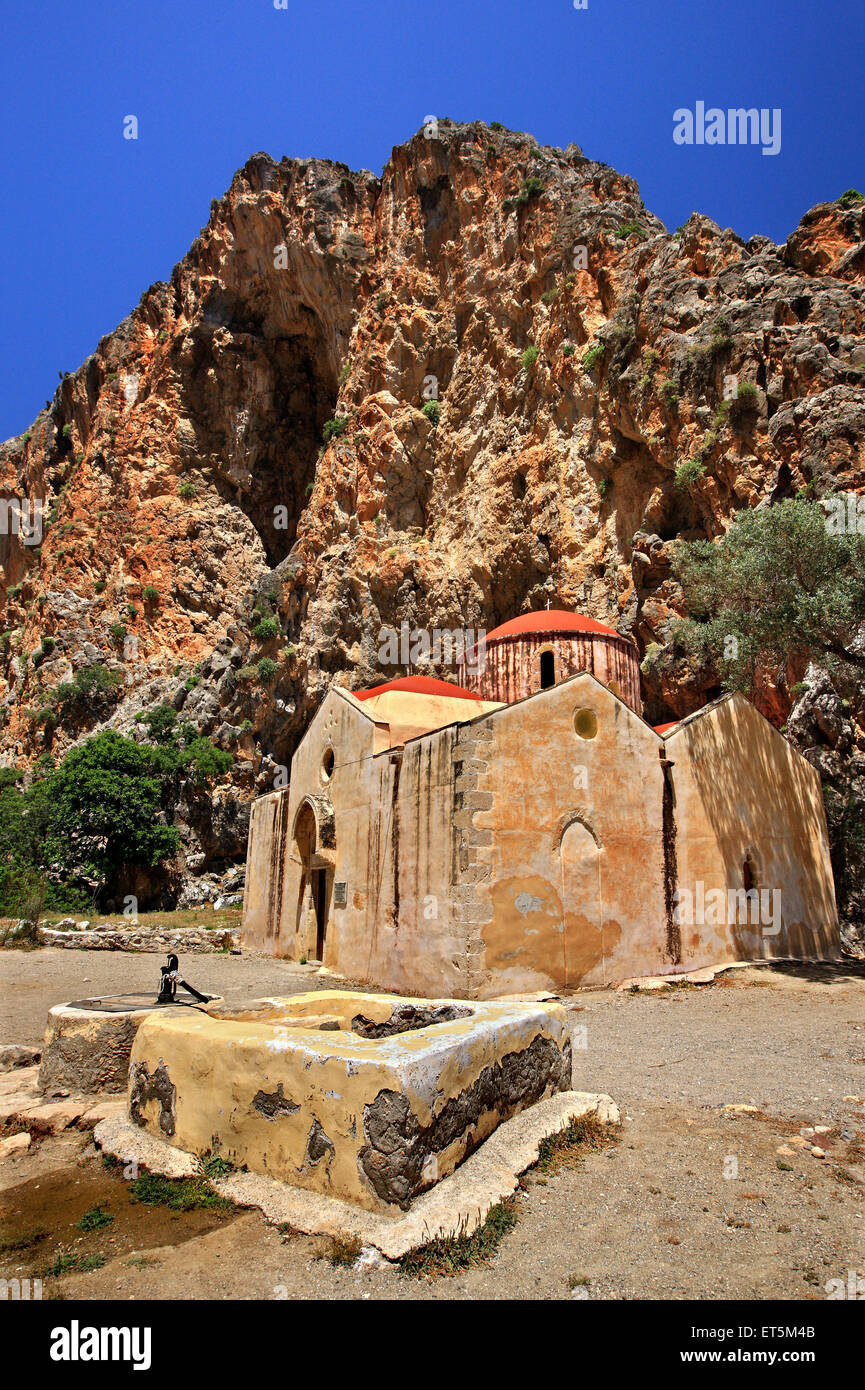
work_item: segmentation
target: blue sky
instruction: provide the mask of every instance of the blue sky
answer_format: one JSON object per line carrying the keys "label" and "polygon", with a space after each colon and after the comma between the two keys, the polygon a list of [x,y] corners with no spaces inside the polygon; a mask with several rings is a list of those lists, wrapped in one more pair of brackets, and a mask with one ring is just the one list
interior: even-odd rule
{"label": "blue sky", "polygon": [[[573,0],[290,0],[287,10],[275,10],[274,0],[167,0],[42,0],[26,5],[5,0],[0,65],[0,166],[4,196],[0,232],[0,286],[3,310],[0,440],[24,430],[57,385],[59,371],[73,370],[135,305],[148,284],[167,277],[208,218],[210,199],[221,194],[250,153],[327,157],[379,172],[394,147],[420,128],[426,115],[500,121],[555,146],[575,141],[587,154],[637,178],[645,202],[672,230],[696,208],[746,237],[758,232],[783,241],[809,206],[864,184],[862,104],[865,10],[860,0],[715,0],[588,0],[588,9],[575,11]],[[708,106],[782,108],[782,148],[777,157],[764,157],[758,147],[677,147],[673,142],[673,111],[701,100]],[[123,140],[123,118],[138,116],[139,140]]]}

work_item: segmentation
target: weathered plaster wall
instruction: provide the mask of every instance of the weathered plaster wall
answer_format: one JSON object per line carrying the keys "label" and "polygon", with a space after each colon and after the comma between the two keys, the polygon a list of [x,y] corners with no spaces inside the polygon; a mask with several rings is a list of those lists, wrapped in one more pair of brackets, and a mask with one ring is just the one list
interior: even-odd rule
{"label": "weathered plaster wall", "polygon": [[541,654],[547,650],[553,653],[556,684],[580,672],[589,672],[605,685],[615,684],[615,691],[637,714],[641,712],[639,656],[634,643],[618,635],[599,632],[577,633],[571,631],[561,634],[532,632],[491,641],[487,644],[483,669],[479,671],[464,663],[460,669],[460,681],[467,688],[483,696],[486,700],[513,703],[541,690]]}
{"label": "weathered plaster wall", "polygon": [[[611,983],[635,976],[768,956],[832,956],[838,951],[837,921],[819,776],[749,704],[737,696],[678,726],[665,744],[646,723],[593,677],[585,673],[522,702],[381,751],[383,725],[371,723],[353,699],[331,691],[294,758],[290,790],[256,804],[250,841],[244,944],[294,958],[315,957],[316,921],[309,876],[305,876],[295,828],[314,817],[316,844],[310,865],[327,868],[328,900],[324,963],[350,979],[398,991],[466,998]],[[675,921],[676,890],[744,888],[741,866],[750,853],[757,888],[781,891],[780,931],[753,930],[741,920]],[[328,749],[335,755],[332,775],[324,779],[321,769]],[[333,883],[346,884],[346,904],[334,903]]]}
{"label": "weathered plaster wall", "polygon": [[290,796],[287,788],[258,798],[251,806],[245,885],[242,935],[245,945],[251,949],[272,953],[275,949],[284,876],[287,865]]}
{"label": "weathered plaster wall", "polygon": [[[476,790],[465,792],[464,828],[475,839],[468,852],[481,870],[469,909],[477,926],[476,984],[481,998],[501,993],[599,983],[663,967],[666,947],[662,818],[663,783],[658,737],[639,717],[588,674],[503,711],[472,730],[487,732],[487,749],[478,762]],[[575,726],[576,717],[590,737],[581,737]]]}
{"label": "weathered plaster wall", "polygon": [[474,719],[499,707],[499,702],[425,695],[413,692],[389,691],[382,695],[369,698],[359,703],[367,715],[383,721],[387,725],[390,735],[387,746],[396,746],[450,724]]}
{"label": "weathered plaster wall", "polygon": [[[285,810],[264,806],[253,818],[249,849],[243,939],[248,947],[294,958],[315,958],[316,922],[311,886],[294,836],[305,804],[316,818],[317,841],[311,865],[328,870],[328,901],[324,964],[353,979],[393,989],[465,995],[468,991],[464,933],[452,896],[453,832],[451,818],[456,726],[411,742],[403,749],[375,753],[380,730],[353,701],[331,691],[293,759],[290,790],[267,799]],[[278,874],[277,832],[283,828],[282,882],[275,887]],[[330,748],[335,756],[332,775],[325,780],[320,769]],[[334,902],[333,884],[345,883],[345,905]],[[262,874],[270,877],[270,889],[251,881]]]}
{"label": "weathered plaster wall", "polygon": [[681,925],[683,963],[691,967],[731,960],[785,956],[831,958],[839,953],[838,922],[820,780],[818,773],[742,696],[734,696],[677,726],[665,743],[675,795],[677,886],[694,895],[694,913],[698,883],[704,895],[711,890],[744,889],[744,861],[751,860],[755,889],[779,892],[777,921],[749,924],[744,914],[723,913],[723,920]]}

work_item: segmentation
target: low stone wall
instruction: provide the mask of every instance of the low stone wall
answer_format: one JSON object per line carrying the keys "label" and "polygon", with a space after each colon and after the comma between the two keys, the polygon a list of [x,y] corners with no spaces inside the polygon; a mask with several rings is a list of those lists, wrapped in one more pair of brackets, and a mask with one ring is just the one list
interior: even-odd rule
{"label": "low stone wall", "polygon": [[37,933],[39,944],[63,948],[139,952],[189,954],[212,953],[227,950],[240,953],[240,929],[175,928],[162,931],[158,929],[137,927],[124,928],[112,926],[89,928],[59,924],[55,927],[39,926]]}

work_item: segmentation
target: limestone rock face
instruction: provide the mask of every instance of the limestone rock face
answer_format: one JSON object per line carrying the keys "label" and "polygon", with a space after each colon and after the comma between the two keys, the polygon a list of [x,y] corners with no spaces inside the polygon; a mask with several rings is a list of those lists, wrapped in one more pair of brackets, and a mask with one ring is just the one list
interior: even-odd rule
{"label": "limestone rock face", "polygon": [[[544,604],[581,611],[634,638],[642,655],[664,647],[683,603],[669,566],[674,539],[721,536],[735,511],[807,490],[861,491],[865,483],[865,203],[814,207],[784,245],[740,237],[697,214],[672,236],[643,205],[635,182],[569,148],[541,148],[528,135],[440,120],[436,139],[422,132],[395,150],[380,179],[327,161],[250,158],[169,280],[149,287],[131,315],[63,383],[27,433],[0,448],[0,490],[47,503],[42,547],[3,535],[1,733],[4,761],[28,765],[51,740],[55,756],[104,723],[131,733],[136,712],[165,700],[237,757],[232,779],[181,816],[185,853],[195,872],[243,853],[249,797],[272,787],[329,685],[367,686],[405,672],[380,665],[381,628],[486,629]],[[58,683],[96,660],[124,671],[123,699],[98,718],[51,731],[33,717]],[[643,694],[647,717],[656,723],[689,713],[713,693],[685,666],[647,661]],[[833,737],[839,716],[821,696],[800,730],[805,750],[829,747],[843,781],[851,748],[865,749],[861,722]],[[757,386],[756,408],[719,424],[714,417],[731,378]],[[792,706],[784,684],[766,694],[765,712],[781,725]],[[706,471],[690,490],[675,486],[675,467],[698,456]],[[269,613],[280,621],[276,637],[256,637],[252,629]],[[262,656],[276,662],[275,675],[250,673]],[[43,636],[56,645],[33,663]]]}

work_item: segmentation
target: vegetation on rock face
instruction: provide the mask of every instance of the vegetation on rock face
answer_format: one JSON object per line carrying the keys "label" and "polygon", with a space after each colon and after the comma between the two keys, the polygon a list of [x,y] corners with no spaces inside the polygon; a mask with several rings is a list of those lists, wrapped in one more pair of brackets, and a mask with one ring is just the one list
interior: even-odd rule
{"label": "vegetation on rock face", "polygon": [[693,656],[716,664],[727,689],[754,693],[758,671],[772,665],[784,667],[798,656],[832,670],[842,666],[865,674],[865,656],[857,645],[857,628],[865,619],[865,536],[854,533],[831,534],[825,511],[818,503],[793,498],[773,506],[738,513],[723,540],[683,542],[676,547],[674,566],[691,618],[677,626],[677,639]]}
{"label": "vegetation on rock face", "polygon": [[110,669],[102,663],[94,663],[78,670],[71,681],[59,683],[54,692],[51,704],[60,720],[69,720],[105,714],[118,698],[122,687],[122,677],[119,672]]}
{"label": "vegetation on rock face", "polygon": [[604,343],[599,342],[594,344],[587,350],[582,359],[582,363],[583,369],[587,372],[592,372],[603,357],[606,349]]}
{"label": "vegetation on rock face", "polygon": [[340,417],[340,418],[328,420],[323,427],[322,436],[326,445],[332,438],[341,437],[347,430],[349,422],[347,417]]}
{"label": "vegetation on rock face", "polygon": [[90,904],[103,890],[123,886],[130,868],[159,866],[179,848],[179,831],[170,824],[172,810],[187,786],[193,791],[224,775],[232,765],[232,756],[197,734],[192,724],[178,724],[174,708],[164,705],[140,717],[150,741],[140,744],[109,729],[98,733],[70,751],[56,769],[47,764],[37,771],[26,791],[17,786],[22,775],[6,769],[0,784],[0,915],[25,916],[26,902],[42,889],[45,908],[75,911]]}
{"label": "vegetation on rock face", "polygon": [[675,471],[675,478],[676,486],[683,490],[690,490],[698,484],[701,479],[705,476],[706,470],[702,462],[696,459],[690,459],[678,465]]}
{"label": "vegetation on rock face", "polygon": [[855,729],[851,716],[861,725],[865,711],[865,650],[861,630],[865,619],[865,536],[854,530],[833,529],[830,523],[832,499],[827,499],[829,516],[819,503],[799,498],[738,514],[722,541],[679,543],[673,561],[691,617],[674,627],[674,641],[693,661],[716,670],[725,688],[754,696],[767,676],[783,685],[791,668],[808,669],[808,679],[796,683],[789,693],[798,703],[788,723],[788,735],[821,773],[838,903],[843,923],[865,922],[865,896],[860,871],[865,858],[865,760],[855,750]]}

